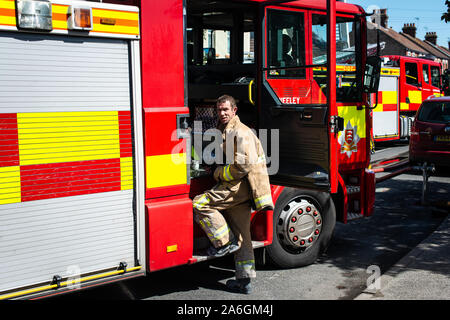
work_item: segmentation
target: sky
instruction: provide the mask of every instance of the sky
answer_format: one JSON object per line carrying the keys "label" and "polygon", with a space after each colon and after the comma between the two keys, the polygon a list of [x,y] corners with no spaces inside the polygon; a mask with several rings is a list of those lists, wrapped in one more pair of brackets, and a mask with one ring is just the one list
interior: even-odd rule
{"label": "sky", "polygon": [[415,23],[417,30],[416,37],[424,41],[426,32],[436,32],[438,45],[448,48],[448,43],[450,40],[450,22],[446,23],[441,20],[442,13],[447,11],[447,7],[444,0],[347,0],[348,3],[358,4],[368,12],[372,12],[371,7],[376,6],[380,8],[387,8],[388,22],[388,26],[393,28],[396,32],[401,32],[402,28],[405,23]]}

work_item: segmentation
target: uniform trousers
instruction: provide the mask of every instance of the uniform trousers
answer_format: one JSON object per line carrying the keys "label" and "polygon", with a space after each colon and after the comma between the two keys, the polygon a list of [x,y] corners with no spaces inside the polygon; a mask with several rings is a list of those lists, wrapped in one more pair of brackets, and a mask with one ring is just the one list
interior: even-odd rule
{"label": "uniform trousers", "polygon": [[248,278],[252,278],[256,277],[255,262],[250,230],[251,214],[251,202],[252,197],[249,184],[246,178],[241,180],[229,182],[221,181],[211,189],[195,197],[193,201],[194,213],[194,219],[205,232],[212,244],[217,248],[223,246],[237,237],[240,249],[234,253],[235,266],[235,273],[236,279]]}

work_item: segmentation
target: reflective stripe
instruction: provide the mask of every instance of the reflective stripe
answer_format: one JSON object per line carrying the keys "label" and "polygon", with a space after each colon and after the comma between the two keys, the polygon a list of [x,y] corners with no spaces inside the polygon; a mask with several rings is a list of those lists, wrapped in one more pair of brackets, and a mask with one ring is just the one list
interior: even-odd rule
{"label": "reflective stripe", "polygon": [[255,262],[255,260],[247,260],[245,261],[237,261],[236,264],[240,266],[247,265],[249,265],[254,266]]}
{"label": "reflective stripe", "polygon": [[206,218],[201,218],[203,219],[199,220],[199,224],[204,228],[206,228],[206,226],[208,227],[212,227],[212,226],[211,222],[209,218],[205,217]]}
{"label": "reflective stripe", "polygon": [[210,200],[206,195],[204,195],[201,197],[195,203],[194,201],[193,205],[195,208],[200,209],[211,201]]}
{"label": "reflective stripe", "polygon": [[247,260],[245,261],[237,261],[236,264],[236,277],[237,279],[242,278],[252,278],[256,277],[255,265],[255,261],[253,260]]}
{"label": "reflective stripe", "polygon": [[62,282],[58,284],[48,285],[16,292],[11,293],[3,295],[0,295],[0,300],[15,298],[16,297],[40,292],[52,289],[57,289],[58,286],[63,287],[68,287],[78,282],[79,283],[88,281],[98,279],[109,276],[111,276],[128,272],[136,271],[140,270],[143,266],[131,267],[133,268],[124,269],[103,273],[76,279],[69,280]]}
{"label": "reflective stripe", "polygon": [[207,231],[211,231],[211,228],[207,228],[209,227],[212,227],[210,221],[209,223],[207,219],[202,219],[207,222],[205,223],[209,226],[207,227],[206,227],[204,222],[201,220],[200,219],[200,224],[205,232],[206,232],[208,237],[211,241],[216,240],[221,240],[226,233],[230,232],[230,229],[227,224],[218,229],[213,233]]}
{"label": "reflective stripe", "polygon": [[214,232],[213,237],[214,240],[220,240],[224,235],[230,231],[230,227],[229,229],[228,225],[225,225],[221,227]]}
{"label": "reflective stripe", "polygon": [[233,176],[231,174],[230,169],[230,165],[228,165],[224,167],[223,172],[223,177],[225,181],[229,181],[234,180]]}
{"label": "reflective stripe", "polygon": [[268,195],[255,199],[255,204],[257,209],[259,209],[270,203],[272,200],[271,195]]}
{"label": "reflective stripe", "polygon": [[205,230],[208,227],[212,227],[212,225],[209,219],[210,218],[204,218],[200,220],[199,219],[199,223],[201,227]]}

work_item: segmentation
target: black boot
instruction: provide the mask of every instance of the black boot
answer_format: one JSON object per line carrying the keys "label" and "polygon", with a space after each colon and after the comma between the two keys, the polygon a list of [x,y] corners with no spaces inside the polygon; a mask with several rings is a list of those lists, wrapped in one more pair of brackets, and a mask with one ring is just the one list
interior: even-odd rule
{"label": "black boot", "polygon": [[245,278],[241,279],[233,280],[229,280],[225,283],[227,287],[230,291],[238,293],[249,294],[252,292],[251,279],[249,278]]}
{"label": "black boot", "polygon": [[227,254],[229,254],[239,250],[240,246],[238,244],[238,240],[239,239],[235,238],[234,239],[223,246],[218,248],[216,248],[212,246],[207,249],[207,254],[208,256],[221,257]]}

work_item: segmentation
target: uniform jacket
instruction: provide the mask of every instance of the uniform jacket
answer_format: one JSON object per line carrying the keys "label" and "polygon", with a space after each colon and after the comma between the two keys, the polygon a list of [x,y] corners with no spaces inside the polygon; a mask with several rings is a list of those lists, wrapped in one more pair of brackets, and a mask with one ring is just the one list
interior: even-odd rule
{"label": "uniform jacket", "polygon": [[256,210],[273,210],[273,204],[269,179],[267,171],[265,155],[261,143],[251,129],[242,123],[236,114],[226,125],[219,123],[218,128],[222,133],[223,142],[221,147],[224,153],[224,164],[217,167],[214,173],[214,178],[218,181],[235,185],[239,183],[242,179],[247,179],[249,183],[253,200]]}

